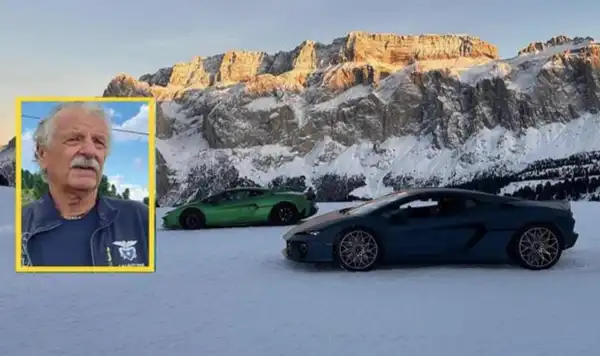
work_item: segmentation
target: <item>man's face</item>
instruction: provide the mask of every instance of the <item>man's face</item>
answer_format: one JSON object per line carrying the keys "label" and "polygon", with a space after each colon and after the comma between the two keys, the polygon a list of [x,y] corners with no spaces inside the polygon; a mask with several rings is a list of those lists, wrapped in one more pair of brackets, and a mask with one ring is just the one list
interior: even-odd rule
{"label": "man's face", "polygon": [[[102,174],[104,162],[107,155],[107,147],[109,135],[109,127],[103,118],[88,114],[85,110],[78,108],[68,108],[60,111],[57,115],[49,147],[40,149],[40,167],[46,170],[49,184],[54,184],[77,190],[93,190],[98,187]],[[80,160],[83,158],[97,162],[96,168],[81,168],[73,167],[74,160]]]}

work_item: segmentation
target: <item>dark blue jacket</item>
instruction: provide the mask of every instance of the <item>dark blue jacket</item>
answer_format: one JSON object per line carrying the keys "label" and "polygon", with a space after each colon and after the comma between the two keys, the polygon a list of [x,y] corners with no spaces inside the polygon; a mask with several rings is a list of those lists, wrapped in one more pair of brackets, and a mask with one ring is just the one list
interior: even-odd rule
{"label": "dark blue jacket", "polygon": [[[101,196],[98,200],[97,206],[99,221],[98,227],[90,239],[90,247],[94,266],[149,266],[149,223],[148,206],[138,201],[124,200]],[[29,204],[22,209],[22,266],[33,266],[32,262],[29,257],[27,245],[29,240],[37,234],[57,228],[61,223],[60,215],[50,196],[47,194],[40,199]]]}

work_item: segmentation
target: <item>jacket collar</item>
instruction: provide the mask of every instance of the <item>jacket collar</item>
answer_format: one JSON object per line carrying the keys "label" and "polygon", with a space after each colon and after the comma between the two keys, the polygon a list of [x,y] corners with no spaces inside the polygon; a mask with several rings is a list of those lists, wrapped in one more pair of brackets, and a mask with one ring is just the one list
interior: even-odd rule
{"label": "jacket collar", "polygon": [[[37,202],[33,216],[34,216],[33,229],[38,230],[47,228],[51,226],[55,226],[61,224],[61,218],[59,213],[55,206],[52,198],[48,192],[37,201]],[[103,226],[109,223],[115,219],[119,211],[106,197],[99,195],[96,206],[98,214],[100,225]]]}

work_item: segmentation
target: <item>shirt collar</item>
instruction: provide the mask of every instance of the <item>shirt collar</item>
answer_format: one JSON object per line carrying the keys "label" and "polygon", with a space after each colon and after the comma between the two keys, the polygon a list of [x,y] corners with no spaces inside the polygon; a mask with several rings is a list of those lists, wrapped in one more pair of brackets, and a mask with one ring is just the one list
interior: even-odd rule
{"label": "shirt collar", "polygon": [[[61,222],[61,217],[50,194],[46,193],[37,201],[35,206],[33,226],[34,230],[41,229],[48,226],[62,223]],[[107,224],[115,218],[118,213],[118,209],[115,208],[106,197],[99,195],[97,202],[96,207],[101,225]]]}

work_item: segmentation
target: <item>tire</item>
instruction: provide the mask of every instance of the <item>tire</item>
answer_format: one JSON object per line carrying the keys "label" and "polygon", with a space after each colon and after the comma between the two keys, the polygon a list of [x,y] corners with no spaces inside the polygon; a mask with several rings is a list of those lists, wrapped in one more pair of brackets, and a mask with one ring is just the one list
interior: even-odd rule
{"label": "tire", "polygon": [[298,210],[295,205],[290,203],[284,202],[283,203],[279,203],[273,207],[269,215],[269,223],[272,225],[282,226],[294,224],[298,222],[300,218]]}
{"label": "tire", "polygon": [[205,227],[205,220],[204,216],[200,210],[196,209],[185,209],[180,216],[179,221],[182,228],[188,230],[195,230],[200,229]]}
{"label": "tire", "polygon": [[363,229],[353,229],[345,231],[341,234],[334,246],[334,255],[335,263],[345,270],[352,272],[364,272],[369,271],[375,268],[379,262],[382,250],[378,239],[374,233]]}
{"label": "tire", "polygon": [[560,232],[552,226],[547,224],[533,224],[524,228],[518,233],[514,237],[509,247],[509,254],[514,261],[516,263],[523,268],[530,270],[544,270],[552,268],[561,258],[564,244]]}

